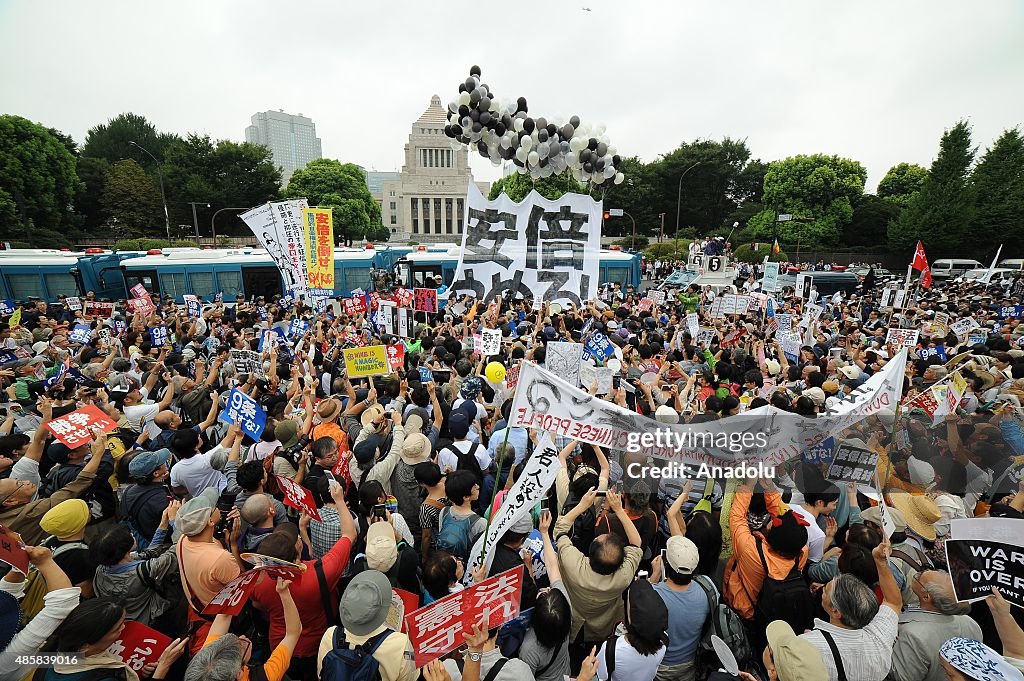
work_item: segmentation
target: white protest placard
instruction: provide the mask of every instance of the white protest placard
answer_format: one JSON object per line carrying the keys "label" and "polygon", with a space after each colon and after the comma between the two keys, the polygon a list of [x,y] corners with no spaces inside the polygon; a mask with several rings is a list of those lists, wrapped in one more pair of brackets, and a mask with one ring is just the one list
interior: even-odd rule
{"label": "white protest placard", "polygon": [[502,335],[500,329],[483,329],[481,333],[482,339],[482,355],[489,356],[498,355],[501,350],[501,341]]}
{"label": "white protest placard", "polygon": [[76,311],[83,310],[83,306],[80,297],[68,297],[64,300],[69,310]]}
{"label": "white protest placard", "polygon": [[302,210],[309,207],[305,199],[295,200],[264,204],[242,214],[241,217],[273,260],[284,279],[287,292],[303,295],[307,294],[306,273],[305,241],[303,237]]}
{"label": "white protest placard", "polygon": [[753,301],[752,297],[749,295],[737,295],[736,298],[736,306],[735,304],[736,313],[741,315],[749,312]]}
{"label": "white protest placard", "polygon": [[485,555],[486,566],[490,568],[494,555],[494,548],[505,532],[519,520],[527,516],[554,481],[561,467],[558,457],[558,452],[549,433],[543,433],[533,455],[528,459],[524,470],[504,499],[503,503],[494,516],[485,538],[477,541],[472,550],[466,573],[471,573],[481,562],[481,552]]}
{"label": "white protest placard", "polygon": [[713,343],[716,339],[718,335],[717,331],[714,329],[700,329],[698,333],[695,337],[695,341],[698,345],[702,345],[705,349],[710,348]]}
{"label": "white protest placard", "polygon": [[780,265],[776,262],[769,262],[764,264],[764,275],[762,279],[762,290],[768,292],[775,292],[777,288]]}
{"label": "white protest placard", "polygon": [[466,221],[459,263],[454,282],[448,287],[453,295],[469,294],[487,303],[510,289],[514,295],[533,298],[535,302],[574,303],[577,307],[597,295],[602,214],[602,203],[582,194],[566,194],[556,200],[548,200],[534,190],[520,203],[514,203],[505,193],[493,201],[486,200],[474,183],[469,183],[466,204]]}
{"label": "white protest placard", "polygon": [[911,348],[917,345],[919,333],[919,329],[910,329],[890,328],[887,333],[886,340],[886,344],[894,344],[898,346]]}
{"label": "white protest placard", "polygon": [[966,337],[973,329],[980,328],[980,324],[972,317],[966,317],[958,320],[952,324],[949,328],[950,331],[960,337]]}
{"label": "white protest placard", "polygon": [[721,301],[720,308],[720,314],[723,316],[729,316],[737,313],[736,306],[736,294],[724,294],[720,296]]}
{"label": "white protest placard", "polygon": [[696,313],[688,313],[686,316],[686,326],[692,338],[696,338],[700,330],[699,321],[699,315]]}
{"label": "white protest placard", "polygon": [[548,342],[545,349],[545,366],[546,370],[575,387],[579,385],[579,372],[585,345],[579,343],[563,342]]}
{"label": "white protest placard", "polygon": [[787,314],[776,314],[774,318],[778,326],[778,329],[776,335],[779,338],[790,335],[792,331],[793,317],[791,314],[785,313]]}
{"label": "white protest placard", "polygon": [[659,306],[664,304],[666,299],[666,295],[664,291],[660,290],[653,289],[647,291],[647,297],[651,299],[655,305]]}
{"label": "white protest placard", "polygon": [[795,292],[798,297],[804,300],[811,300],[811,291],[813,284],[813,278],[811,274],[805,273],[801,273],[797,275],[795,285]]}
{"label": "white protest placard", "polygon": [[906,307],[908,300],[908,290],[904,289],[900,289],[896,291],[892,301],[892,307],[895,309],[903,309]]}

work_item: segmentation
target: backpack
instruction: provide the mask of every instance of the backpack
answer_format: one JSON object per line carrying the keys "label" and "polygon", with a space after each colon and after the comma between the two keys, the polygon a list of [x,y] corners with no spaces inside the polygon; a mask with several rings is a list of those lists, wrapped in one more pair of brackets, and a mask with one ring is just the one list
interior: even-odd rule
{"label": "backpack", "polygon": [[719,669],[719,660],[713,646],[711,636],[716,635],[724,641],[732,651],[741,669],[753,659],[753,651],[748,640],[742,618],[730,607],[721,601],[707,577],[695,574],[693,581],[704,591],[708,601],[709,615],[703,627],[697,655],[698,666],[709,672]]}
{"label": "backpack", "polygon": [[815,602],[805,579],[799,567],[799,556],[795,558],[793,566],[785,578],[777,579],[770,575],[763,548],[763,540],[758,536],[756,543],[758,554],[765,573],[765,579],[755,605],[755,621],[765,625],[774,620],[785,620],[796,632],[802,632],[812,626],[815,612]]}
{"label": "backpack", "polygon": [[389,628],[362,644],[350,648],[344,637],[343,627],[337,626],[333,635],[333,648],[327,653],[322,662],[321,681],[380,681],[379,661],[372,655],[392,632]]}
{"label": "backpack", "polygon": [[458,461],[456,470],[468,470],[472,472],[482,481],[484,478],[484,473],[475,455],[480,445],[479,443],[472,443],[467,453],[462,453],[459,449],[453,446],[445,448],[456,455]]}
{"label": "backpack", "polygon": [[465,561],[468,559],[470,550],[470,533],[473,525],[480,517],[475,513],[462,517],[456,516],[452,513],[450,508],[446,508],[441,511],[439,518],[439,530],[436,544],[438,550],[447,552]]}
{"label": "backpack", "polygon": [[[26,582],[25,593],[19,604],[23,615],[23,621],[25,625],[43,609],[45,596],[49,590],[45,579],[40,572],[33,567],[29,572]],[[62,545],[53,550],[52,555],[53,559],[68,551],[76,549],[88,549],[87,545],[81,541],[77,541]],[[40,542],[40,546],[44,545],[55,537],[51,536]]]}
{"label": "backpack", "polygon": [[[586,555],[596,534],[597,516],[592,504],[574,520],[571,530],[570,537],[574,546]],[[566,515],[579,503],[580,498],[571,494],[561,510],[561,515]]]}

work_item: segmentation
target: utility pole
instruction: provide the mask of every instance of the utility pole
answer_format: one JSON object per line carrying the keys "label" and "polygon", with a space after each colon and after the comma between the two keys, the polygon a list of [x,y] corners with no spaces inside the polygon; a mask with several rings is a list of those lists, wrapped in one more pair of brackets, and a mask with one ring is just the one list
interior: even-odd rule
{"label": "utility pole", "polygon": [[205,202],[188,202],[192,209],[196,241],[196,245],[199,246],[199,241],[200,237],[197,217],[196,206],[205,206],[206,208],[210,208],[210,204]]}
{"label": "utility pole", "polygon": [[664,212],[659,214],[660,220],[660,230],[658,239],[658,243],[661,243],[663,241],[664,231],[664,223],[666,214]]}

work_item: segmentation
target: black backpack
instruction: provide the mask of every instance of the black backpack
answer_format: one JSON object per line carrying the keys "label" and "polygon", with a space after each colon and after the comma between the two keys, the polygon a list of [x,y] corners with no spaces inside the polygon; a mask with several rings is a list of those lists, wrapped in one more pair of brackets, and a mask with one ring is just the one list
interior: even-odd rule
{"label": "black backpack", "polygon": [[805,579],[799,567],[799,556],[795,557],[793,566],[785,578],[777,579],[770,575],[763,548],[763,540],[758,536],[756,543],[758,554],[765,573],[765,578],[755,606],[755,622],[766,627],[769,622],[776,620],[783,620],[790,624],[795,632],[800,633],[812,627],[815,610],[815,602]]}
{"label": "black backpack", "polygon": [[476,452],[480,446],[480,443],[472,443],[467,453],[463,453],[453,445],[446,448],[455,454],[458,461],[457,470],[468,470],[472,472],[482,481],[484,478],[484,472],[475,456]]}

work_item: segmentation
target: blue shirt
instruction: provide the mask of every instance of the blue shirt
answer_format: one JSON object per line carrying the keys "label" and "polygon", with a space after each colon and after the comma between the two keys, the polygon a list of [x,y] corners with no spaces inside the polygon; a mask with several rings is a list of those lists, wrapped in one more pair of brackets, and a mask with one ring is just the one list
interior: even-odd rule
{"label": "blue shirt", "polygon": [[488,446],[488,450],[492,463],[497,464],[497,447],[505,443],[506,431],[508,434],[508,445],[514,448],[515,456],[514,465],[518,465],[523,462],[527,454],[529,441],[528,431],[524,428],[517,427],[509,429],[503,429],[493,432],[490,438]]}
{"label": "blue shirt", "polygon": [[706,593],[702,587],[694,581],[686,591],[675,591],[665,582],[654,585],[655,590],[665,603],[668,613],[668,626],[667,631],[669,643],[662,665],[677,665],[694,660],[704,624],[710,611]]}

